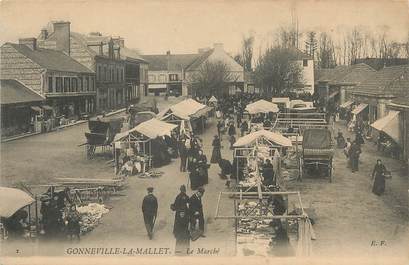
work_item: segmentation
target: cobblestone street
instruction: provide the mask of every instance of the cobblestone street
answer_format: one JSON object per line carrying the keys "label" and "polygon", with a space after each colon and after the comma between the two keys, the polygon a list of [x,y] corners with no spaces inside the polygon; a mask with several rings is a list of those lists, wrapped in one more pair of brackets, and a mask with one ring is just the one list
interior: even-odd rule
{"label": "cobblestone street", "polygon": [[[391,159],[383,158],[387,167],[394,172],[392,179],[387,181],[386,194],[379,198],[371,192],[371,181],[370,176],[374,163],[379,156],[372,143],[368,142],[363,146],[360,171],[353,174],[346,167],[346,160],[341,150],[337,150],[335,160],[335,176],[333,182],[329,184],[328,179],[314,178],[304,178],[302,182],[292,181],[283,183],[287,190],[299,190],[305,207],[314,209],[317,214],[314,227],[317,237],[313,244],[313,254],[322,256],[339,255],[346,252],[350,255],[393,255],[399,257],[405,254],[407,243],[407,216],[405,210],[407,206],[407,179],[399,173],[399,163]],[[102,222],[95,230],[83,237],[80,246],[113,246],[146,247],[155,245],[170,248],[173,252],[174,242],[173,231],[174,214],[170,209],[170,205],[173,201],[181,184],[187,184],[187,173],[179,173],[179,159],[175,159],[168,165],[157,170],[165,173],[161,177],[154,179],[129,178],[129,186],[118,196],[113,197],[106,203],[112,210],[102,218]],[[21,181],[29,183],[48,183],[55,177],[68,177],[109,178],[113,177],[113,170],[102,157],[86,161],[83,148],[76,146],[84,141],[83,135],[87,125],[83,124],[57,132],[35,136],[11,142],[2,145],[2,182],[8,185]],[[205,209],[206,229],[206,237],[192,243],[192,247],[205,247],[220,248],[220,255],[234,255],[235,248],[234,222],[230,220],[214,220],[214,216],[218,192],[225,190],[224,181],[218,177],[219,167],[213,163],[209,171],[209,180],[203,201]],[[159,202],[159,213],[155,228],[155,236],[152,241],[148,240],[141,212],[141,202],[148,186],[153,186]],[[214,117],[208,121],[205,133],[200,135],[204,143],[204,151],[210,161],[211,153],[211,141],[216,130]],[[233,157],[226,138],[223,142],[222,156],[228,159]],[[223,209],[232,209],[232,200],[225,200],[222,205]],[[386,246],[371,247],[372,242],[386,241]],[[163,109],[168,102],[160,101],[160,108]],[[54,251],[61,254],[63,247],[59,247]],[[337,124],[338,128],[343,128],[343,124]]]}

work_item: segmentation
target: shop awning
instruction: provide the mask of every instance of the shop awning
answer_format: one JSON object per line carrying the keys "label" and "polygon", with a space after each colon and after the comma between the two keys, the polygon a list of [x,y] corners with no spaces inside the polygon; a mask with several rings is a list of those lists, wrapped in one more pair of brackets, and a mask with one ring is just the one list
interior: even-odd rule
{"label": "shop awning", "polygon": [[150,139],[154,139],[159,136],[170,135],[172,130],[176,128],[178,126],[177,125],[164,122],[157,119],[150,119],[150,120],[143,122],[137,126],[125,132],[122,132],[115,135],[115,137],[114,142],[123,140],[127,137],[133,132],[137,132],[144,135]]}
{"label": "shop awning", "polygon": [[353,103],[353,101],[348,101],[340,105],[340,108],[346,108],[350,107]]}
{"label": "shop awning", "polygon": [[265,130],[260,130],[246,135],[240,138],[235,142],[233,146],[235,147],[248,146],[254,144],[257,139],[264,138],[280,146],[286,147],[290,147],[293,145],[292,144],[291,140],[278,133],[273,132]]}
{"label": "shop awning", "polygon": [[42,108],[46,110],[53,110],[53,108],[51,106],[47,105],[43,105]]}
{"label": "shop awning", "polygon": [[20,209],[34,202],[34,199],[25,192],[19,189],[3,187],[0,187],[0,217],[4,217],[6,218],[10,217]]}
{"label": "shop awning", "polygon": [[252,114],[261,113],[266,113],[273,112],[275,113],[279,111],[279,109],[277,105],[271,102],[269,102],[265,100],[261,100],[254,102],[247,105],[245,109],[248,113]]}
{"label": "shop awning", "polygon": [[356,115],[363,111],[368,105],[369,104],[362,103],[360,104],[355,108],[353,109],[351,113],[355,115]]}
{"label": "shop awning", "polygon": [[148,89],[167,89],[167,85],[165,84],[149,84],[148,87]]}
{"label": "shop awning", "polygon": [[389,111],[389,113],[384,117],[379,119],[370,125],[378,131],[382,131],[391,137],[396,143],[400,144],[400,136],[399,115],[400,111]]}
{"label": "shop awning", "polygon": [[328,99],[330,99],[334,97],[339,94],[339,91],[335,91],[331,93],[328,97]]}
{"label": "shop awning", "polygon": [[207,107],[206,106],[206,105],[200,103],[192,99],[187,99],[185,100],[180,102],[170,107],[171,112],[176,116],[181,118],[184,119],[190,119],[190,116]]}
{"label": "shop awning", "polygon": [[206,106],[202,109],[201,109],[195,113],[189,116],[192,118],[199,118],[199,117],[207,115],[207,113],[213,109],[213,108],[209,106]]}
{"label": "shop awning", "polygon": [[37,112],[41,112],[42,109],[40,107],[36,106],[31,106],[31,109]]}

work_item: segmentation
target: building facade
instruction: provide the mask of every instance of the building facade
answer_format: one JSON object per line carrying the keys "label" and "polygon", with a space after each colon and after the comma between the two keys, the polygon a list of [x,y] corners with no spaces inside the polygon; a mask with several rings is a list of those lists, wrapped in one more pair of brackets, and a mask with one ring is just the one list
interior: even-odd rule
{"label": "building facade", "polygon": [[126,105],[127,86],[125,79],[125,61],[121,59],[120,52],[120,47],[115,47],[113,37],[105,36],[97,32],[91,33],[87,35],[72,32],[70,28],[70,22],[64,21],[57,21],[55,22],[50,22],[41,32],[39,36],[39,46],[60,51],[71,57],[83,65],[96,74],[95,86],[96,94],[96,109],[99,111],[116,109]]}
{"label": "building facade", "polygon": [[214,62],[219,61],[224,63],[230,71],[230,76],[233,78],[225,91],[219,91],[223,94],[235,94],[238,90],[244,92],[244,74],[243,67],[236,62],[229,54],[224,51],[223,44],[216,43],[212,49],[208,48],[200,49],[197,54],[171,54],[169,50],[165,55],[146,55],[142,57],[149,63],[149,93],[155,95],[159,95],[167,93],[171,95],[191,95],[195,93],[190,88],[192,84],[194,76],[206,62]]}
{"label": "building facade", "polygon": [[1,76],[5,79],[15,79],[19,81],[41,96],[45,97],[48,110],[52,112],[52,116],[57,118],[63,116],[77,118],[83,114],[94,112],[96,103],[95,73],[62,52],[48,49],[37,48],[37,41],[34,37],[28,39],[20,39],[19,44],[5,43],[1,48]]}

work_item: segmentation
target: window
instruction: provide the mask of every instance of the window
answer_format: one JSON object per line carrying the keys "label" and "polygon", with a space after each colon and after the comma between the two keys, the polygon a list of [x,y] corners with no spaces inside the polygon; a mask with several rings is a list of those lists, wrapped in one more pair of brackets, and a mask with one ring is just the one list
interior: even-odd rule
{"label": "window", "polygon": [[99,64],[98,66],[98,72],[97,75],[98,73],[97,78],[100,82],[102,79],[102,68]]}
{"label": "window", "polygon": [[166,82],[165,78],[166,80],[166,76],[164,74],[160,74],[159,78],[159,82],[163,82],[162,83]]}
{"label": "window", "polygon": [[85,91],[89,91],[89,77],[85,77],[85,81],[84,88]]}
{"label": "window", "polygon": [[303,59],[303,67],[307,67],[308,65],[308,59]]}
{"label": "window", "polygon": [[78,92],[78,82],[77,77],[76,79],[75,77],[71,79],[71,92]]}
{"label": "window", "polygon": [[148,78],[149,82],[155,82],[156,80],[156,76],[151,74],[147,76],[149,77]]}
{"label": "window", "polygon": [[79,85],[78,89],[79,91],[83,91],[83,77],[79,77]]}
{"label": "window", "polygon": [[123,67],[122,69],[121,67],[120,71],[120,75],[119,82],[123,82],[124,78],[123,74],[124,75]]}
{"label": "window", "polygon": [[169,74],[169,80],[172,81],[178,81],[178,75],[176,74]]}
{"label": "window", "polygon": [[89,90],[91,91],[95,91],[94,77],[91,77],[90,80],[90,89]]}
{"label": "window", "polygon": [[69,92],[70,90],[70,78],[68,77],[64,77],[64,91],[62,92]]}
{"label": "window", "polygon": [[120,82],[120,77],[121,79],[120,74],[120,70],[121,69],[117,68],[116,75],[116,81],[119,82]]}
{"label": "window", "polygon": [[62,77],[56,77],[56,92],[62,92],[63,88],[63,81]]}
{"label": "window", "polygon": [[111,77],[110,81],[114,82],[114,70],[112,66],[111,65],[110,71]]}
{"label": "window", "polygon": [[104,76],[103,80],[106,81],[107,81],[108,77],[108,71],[106,66],[104,66]]}
{"label": "window", "polygon": [[48,77],[48,92],[51,93],[53,92],[53,77]]}

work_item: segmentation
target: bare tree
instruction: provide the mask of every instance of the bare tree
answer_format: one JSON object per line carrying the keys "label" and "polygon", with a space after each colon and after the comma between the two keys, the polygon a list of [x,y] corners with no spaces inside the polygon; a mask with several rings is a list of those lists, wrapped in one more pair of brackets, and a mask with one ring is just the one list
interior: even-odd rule
{"label": "bare tree", "polygon": [[255,74],[257,85],[263,89],[264,93],[268,96],[284,94],[301,86],[303,86],[304,81],[302,75],[302,65],[297,64],[295,50],[276,46],[268,48],[260,57],[255,68]]}
{"label": "bare tree", "polygon": [[206,61],[198,70],[193,73],[190,79],[190,88],[193,90],[193,94],[198,96],[207,95],[205,96],[214,95],[220,95],[227,89],[230,82],[234,82],[237,78],[232,73],[228,65],[221,61],[213,61],[215,62]]}
{"label": "bare tree", "polygon": [[251,71],[252,69],[253,49],[254,40],[254,36],[251,35],[247,37],[245,36],[243,36],[242,45],[242,50],[243,66],[245,71]]}
{"label": "bare tree", "polygon": [[334,44],[330,35],[325,32],[322,32],[319,37],[318,54],[317,58],[318,60],[318,66],[321,68],[332,68],[336,66],[336,62],[337,58],[336,57]]}

